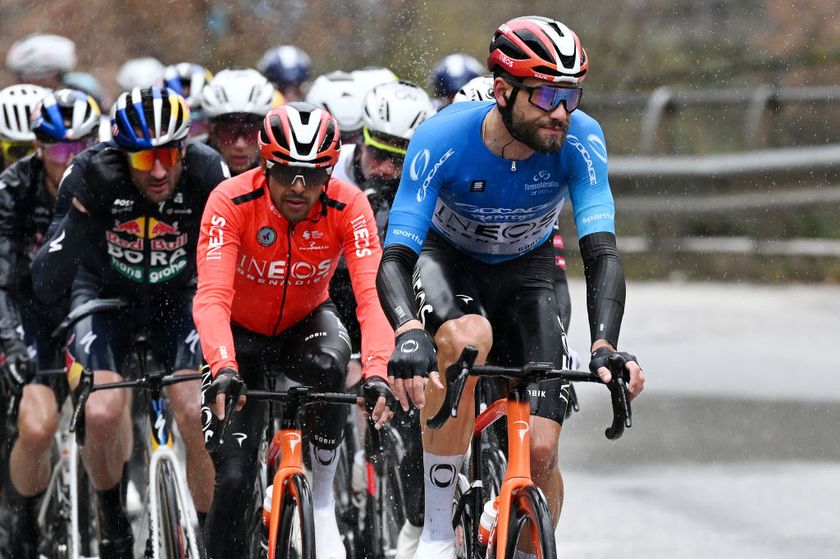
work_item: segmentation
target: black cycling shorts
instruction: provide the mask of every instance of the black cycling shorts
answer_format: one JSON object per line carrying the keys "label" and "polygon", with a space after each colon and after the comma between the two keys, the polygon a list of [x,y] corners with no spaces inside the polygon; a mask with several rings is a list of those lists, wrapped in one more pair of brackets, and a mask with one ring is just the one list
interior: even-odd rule
{"label": "black cycling shorts", "polygon": [[[554,252],[551,240],[523,256],[497,264],[487,264],[471,258],[459,251],[434,232],[429,232],[415,269],[414,285],[419,319],[433,335],[444,322],[469,314],[476,314],[486,317],[492,326],[493,345],[488,361],[501,366],[520,366],[528,362],[549,362],[559,366],[565,365],[568,350],[554,284],[555,265]],[[562,424],[569,408],[569,384],[562,381],[544,381],[530,387],[532,415],[547,418]]]}
{"label": "black cycling shorts", "polygon": [[[118,310],[91,314],[76,322],[69,333],[68,350],[73,359],[90,369],[112,371],[124,374],[124,368],[132,348],[135,336],[144,326],[148,335],[151,355],[160,366],[170,371],[197,370],[202,362],[202,351],[192,316],[193,289],[186,287],[177,291],[151,298],[147,301],[128,299],[128,306]],[[71,310],[93,299],[122,296],[102,289],[98,279],[80,270],[74,283],[71,298]]]}
{"label": "black cycling shorts", "polygon": [[[276,337],[266,336],[233,326],[232,330],[240,374],[249,389],[265,388],[270,375],[283,374],[304,385],[312,386],[319,392],[345,392],[346,367],[350,357],[349,338],[333,304],[328,301],[320,306],[298,323]],[[265,402],[248,399],[242,410],[232,415],[225,440],[211,455],[216,475],[216,488],[212,505],[205,524],[208,552],[213,557],[238,557],[246,547],[254,484],[259,468],[258,454],[265,424]],[[306,406],[304,410],[304,430],[307,437],[327,460],[331,461],[342,439],[348,411],[348,405],[319,403]],[[201,410],[206,440],[213,436],[213,416],[205,401]],[[210,379],[206,378],[202,388],[207,391]]]}

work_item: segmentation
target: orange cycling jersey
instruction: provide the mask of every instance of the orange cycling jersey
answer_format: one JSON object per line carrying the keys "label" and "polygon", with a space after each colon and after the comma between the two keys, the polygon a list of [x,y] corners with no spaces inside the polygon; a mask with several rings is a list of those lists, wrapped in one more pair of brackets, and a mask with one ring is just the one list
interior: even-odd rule
{"label": "orange cycling jersey", "polygon": [[194,320],[199,333],[204,356],[214,376],[224,367],[237,367],[230,323],[262,335],[275,336],[294,325],[327,300],[330,280],[343,253],[349,269],[362,333],[362,355],[365,375],[386,376],[387,362],[393,349],[393,332],[381,308],[374,282],[381,257],[381,249],[371,208],[364,193],[346,182],[331,177],[326,192],[303,221],[293,224],[284,218],[272,203],[263,170],[257,168],[223,182],[211,193],[202,217],[197,256],[198,288],[194,301]]}

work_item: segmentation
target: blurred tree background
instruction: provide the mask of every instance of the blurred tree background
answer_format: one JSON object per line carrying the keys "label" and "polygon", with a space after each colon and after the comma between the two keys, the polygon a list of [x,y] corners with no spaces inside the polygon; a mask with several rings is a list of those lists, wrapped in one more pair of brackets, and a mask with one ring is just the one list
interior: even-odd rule
{"label": "blurred tree background", "polygon": [[[112,94],[117,92],[113,76],[121,63],[134,56],[153,55],[166,64],[187,61],[202,63],[214,71],[233,65],[253,66],[268,47],[293,42],[311,54],[317,73],[338,69],[350,70],[367,65],[386,65],[399,75],[428,86],[428,74],[436,62],[449,52],[465,52],[483,60],[491,34],[499,23],[517,15],[538,14],[562,20],[580,35],[591,59],[588,91],[649,91],[661,85],[707,87],[742,87],[765,83],[777,85],[812,85],[837,84],[840,73],[840,3],[833,0],[593,0],[508,0],[500,3],[481,0],[177,0],[150,2],[144,0],[0,0],[0,52],[5,53],[13,42],[31,32],[52,32],[72,38],[78,44],[79,70],[92,72]],[[9,84],[13,77],[2,72],[0,83]]]}

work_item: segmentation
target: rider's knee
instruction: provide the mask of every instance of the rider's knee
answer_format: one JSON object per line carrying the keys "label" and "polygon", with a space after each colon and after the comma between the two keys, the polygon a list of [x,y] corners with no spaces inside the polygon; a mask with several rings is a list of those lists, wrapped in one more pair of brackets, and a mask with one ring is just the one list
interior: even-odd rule
{"label": "rider's knee", "polygon": [[18,420],[18,434],[20,443],[24,445],[28,451],[35,454],[39,454],[49,451],[53,443],[53,439],[57,429],[58,420],[57,415],[53,410],[39,410],[35,413],[28,413],[22,408]]}
{"label": "rider's knee", "polygon": [[488,352],[493,342],[491,323],[486,318],[480,315],[471,314],[444,322],[438,330],[435,339],[439,351],[446,352],[452,351],[460,353],[461,349],[467,345],[473,345]]}
{"label": "rider's knee", "polygon": [[345,372],[348,359],[335,349],[328,347],[318,347],[306,352],[303,357],[305,366],[312,370],[320,373],[319,390],[340,391],[344,385]]}
{"label": "rider's knee", "polygon": [[120,429],[123,424],[122,418],[127,413],[128,399],[117,391],[113,390],[92,395],[85,406],[85,419],[86,427],[89,432],[96,432],[104,434],[110,434],[115,433]]}

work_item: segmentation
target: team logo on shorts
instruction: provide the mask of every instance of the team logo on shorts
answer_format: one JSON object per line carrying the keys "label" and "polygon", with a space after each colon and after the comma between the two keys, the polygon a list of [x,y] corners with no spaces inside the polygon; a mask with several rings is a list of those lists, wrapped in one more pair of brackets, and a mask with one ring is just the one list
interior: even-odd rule
{"label": "team logo on shorts", "polygon": [[270,246],[274,244],[277,238],[277,233],[271,226],[265,226],[260,228],[257,234],[257,239],[260,245],[266,247]]}

